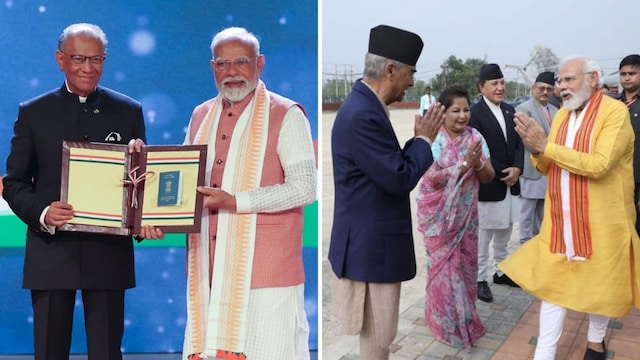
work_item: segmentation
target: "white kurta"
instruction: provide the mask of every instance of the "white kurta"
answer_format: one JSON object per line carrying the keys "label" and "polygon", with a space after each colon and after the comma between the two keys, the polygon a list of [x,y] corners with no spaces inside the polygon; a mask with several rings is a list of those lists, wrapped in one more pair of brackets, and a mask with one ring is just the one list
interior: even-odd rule
{"label": "white kurta", "polygon": [[508,189],[506,197],[501,201],[478,201],[479,223],[479,228],[490,230],[505,229],[509,228],[511,224],[518,221],[519,213],[519,197],[511,194]]}

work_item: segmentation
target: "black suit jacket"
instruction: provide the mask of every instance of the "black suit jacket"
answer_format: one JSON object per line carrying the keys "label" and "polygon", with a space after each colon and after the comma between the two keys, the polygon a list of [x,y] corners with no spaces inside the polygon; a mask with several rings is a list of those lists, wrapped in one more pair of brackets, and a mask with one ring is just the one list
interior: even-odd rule
{"label": "black suit jacket", "polygon": [[[634,130],[635,137],[634,146],[634,180],[636,184],[640,183],[640,100],[636,100],[629,108],[631,123]],[[616,97],[616,98],[624,102],[626,100],[624,91]]]}
{"label": "black suit jacket", "polygon": [[[512,167],[518,167],[522,173],[524,161],[524,147],[521,139],[515,131],[514,115],[515,109],[510,105],[502,101],[500,105],[505,120],[507,136],[506,141],[498,121],[483,98],[470,108],[471,118],[469,124],[480,132],[485,139],[488,145],[490,153],[490,158],[496,174],[495,178],[489,183],[481,183],[479,193],[479,201],[498,201],[502,200],[506,197],[507,185],[500,179],[505,176],[502,172],[505,168]],[[513,195],[519,195],[520,191],[519,180],[509,189]]]}
{"label": "black suit jacket", "polygon": [[[40,290],[63,289],[122,289],[135,287],[133,245],[131,237],[124,236],[57,231],[54,235],[41,231],[39,218],[46,206],[60,198],[62,140],[104,142],[110,133],[120,134],[120,140],[111,143],[125,144],[132,138],[145,139],[145,127],[140,103],[124,95],[100,86],[88,98],[86,103],[80,103],[77,95],[67,92],[65,84],[61,87],[20,104],[7,163],[7,173],[3,180],[3,196],[16,215],[27,224],[23,287]],[[111,134],[112,139],[118,136]]]}
{"label": "black suit jacket", "polygon": [[409,194],[433,160],[430,146],[422,139],[409,140],[402,148],[382,105],[375,94],[362,82],[358,80],[337,113],[332,130],[332,152],[335,199],[329,258],[333,271],[338,277],[367,282],[398,282],[415,278],[416,264],[412,232],[411,211]]}

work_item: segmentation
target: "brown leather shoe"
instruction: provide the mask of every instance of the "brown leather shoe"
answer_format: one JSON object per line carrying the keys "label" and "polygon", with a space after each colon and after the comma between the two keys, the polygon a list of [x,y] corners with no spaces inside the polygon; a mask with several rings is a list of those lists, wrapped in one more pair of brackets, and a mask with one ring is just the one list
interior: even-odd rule
{"label": "brown leather shoe", "polygon": [[481,281],[476,284],[478,285],[477,292],[477,298],[482,301],[486,302],[491,303],[493,302],[493,298],[492,293],[487,282],[488,281]]}

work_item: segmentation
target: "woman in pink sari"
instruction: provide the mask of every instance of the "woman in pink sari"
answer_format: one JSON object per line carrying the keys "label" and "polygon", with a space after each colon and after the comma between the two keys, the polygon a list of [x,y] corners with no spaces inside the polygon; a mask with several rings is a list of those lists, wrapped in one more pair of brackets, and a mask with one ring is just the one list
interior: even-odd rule
{"label": "woman in pink sari", "polygon": [[436,339],[446,344],[459,348],[469,348],[476,345],[478,338],[486,332],[476,310],[477,273],[478,213],[477,206],[479,181],[488,182],[493,179],[495,172],[489,160],[489,152],[486,142],[480,133],[468,125],[470,117],[468,92],[460,86],[454,85],[446,88],[441,94],[439,101],[445,108],[445,121],[432,145],[434,163],[423,176],[417,196],[417,209],[418,227],[424,238],[424,242],[429,260],[426,291],[425,318]]}

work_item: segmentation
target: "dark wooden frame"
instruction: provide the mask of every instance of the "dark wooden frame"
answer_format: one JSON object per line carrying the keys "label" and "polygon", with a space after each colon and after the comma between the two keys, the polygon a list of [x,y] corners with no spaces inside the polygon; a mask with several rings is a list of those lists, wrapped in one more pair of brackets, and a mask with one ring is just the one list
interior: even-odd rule
{"label": "dark wooden frame", "polygon": [[[131,169],[139,166],[138,174],[146,172],[148,154],[154,152],[199,151],[199,161],[197,179],[197,186],[205,186],[205,178],[207,151],[207,145],[168,145],[144,146],[140,153],[129,154],[127,145],[84,142],[73,142],[63,141],[62,166],[60,200],[66,203],[69,197],[69,168],[71,148],[82,148],[111,151],[125,154],[122,179],[126,179]],[[139,205],[137,209],[129,207],[131,200],[131,192],[127,186],[123,186],[122,194],[113,194],[113,196],[122,196],[122,219],[120,227],[68,223],[58,228],[61,230],[122,235],[135,235],[139,233],[141,226],[144,197],[145,181],[138,186],[137,193]],[[166,233],[181,233],[200,232],[200,227],[203,202],[203,197],[195,188],[191,190],[196,193],[194,208],[194,222],[189,225],[173,225],[151,224]],[[93,174],[93,176],[100,176],[100,174]],[[112,196],[108,194],[104,196]]]}

